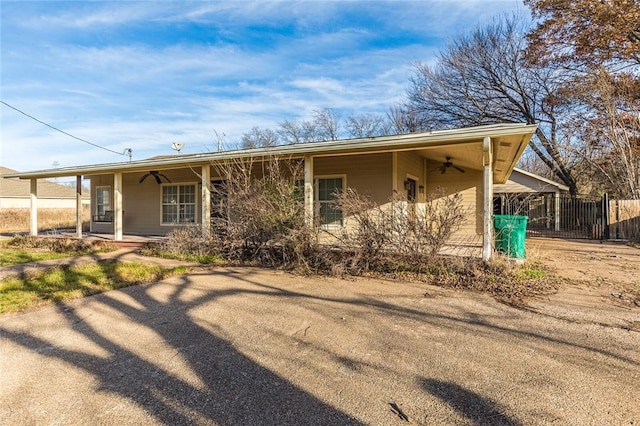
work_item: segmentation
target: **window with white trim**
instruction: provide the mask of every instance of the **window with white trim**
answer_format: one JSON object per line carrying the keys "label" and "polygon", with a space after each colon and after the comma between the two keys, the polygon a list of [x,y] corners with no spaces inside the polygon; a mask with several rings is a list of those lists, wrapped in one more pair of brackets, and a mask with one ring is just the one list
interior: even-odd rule
{"label": "window with white trim", "polygon": [[318,207],[320,224],[330,226],[343,226],[343,216],[342,211],[335,206],[335,200],[337,195],[344,190],[344,184],[346,179],[342,176],[338,176],[334,177],[328,177],[318,178],[316,181],[317,185],[316,200]]}
{"label": "window with white trim", "polygon": [[94,221],[99,222],[111,221],[113,214],[111,199],[111,186],[96,186],[96,208],[95,212]]}
{"label": "window with white trim", "polygon": [[162,202],[161,223],[164,225],[191,224],[196,222],[196,184],[179,184],[177,185],[169,184],[162,186]]}

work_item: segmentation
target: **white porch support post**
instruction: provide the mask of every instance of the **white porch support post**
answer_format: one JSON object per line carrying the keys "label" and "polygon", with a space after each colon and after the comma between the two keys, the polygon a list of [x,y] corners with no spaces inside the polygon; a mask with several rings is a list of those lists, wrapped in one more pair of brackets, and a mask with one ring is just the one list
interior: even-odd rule
{"label": "white porch support post", "polygon": [[559,192],[555,192],[554,197],[554,205],[555,231],[558,232],[561,230],[560,206],[560,196]]}
{"label": "white porch support post", "polygon": [[122,173],[118,172],[114,174],[114,215],[113,219],[114,237],[115,241],[123,241],[123,216],[122,193]]}
{"label": "white porch support post", "polygon": [[82,238],[82,176],[76,176],[76,238]]}
{"label": "white porch support post", "polygon": [[398,188],[398,182],[397,178],[398,170],[398,154],[395,150],[393,153],[392,151],[392,190],[395,196],[396,192],[397,194]]}
{"label": "white porch support post", "polygon": [[201,175],[201,183],[202,187],[201,196],[202,197],[201,204],[201,216],[203,236],[207,237],[210,233],[211,227],[211,193],[210,186],[211,176],[210,165],[208,164],[202,166]]}
{"label": "white porch support post", "polygon": [[307,225],[312,227],[314,223],[314,217],[315,213],[314,208],[314,159],[311,155],[304,156],[304,203],[305,221]]}
{"label": "white porch support post", "polygon": [[493,250],[493,225],[492,221],[493,211],[493,174],[492,142],[490,137],[484,137],[483,142],[483,242],[482,257],[483,261],[488,261],[492,258]]}
{"label": "white porch support post", "polygon": [[37,186],[37,179],[33,177],[30,181],[30,235],[34,236],[38,235],[38,211]]}

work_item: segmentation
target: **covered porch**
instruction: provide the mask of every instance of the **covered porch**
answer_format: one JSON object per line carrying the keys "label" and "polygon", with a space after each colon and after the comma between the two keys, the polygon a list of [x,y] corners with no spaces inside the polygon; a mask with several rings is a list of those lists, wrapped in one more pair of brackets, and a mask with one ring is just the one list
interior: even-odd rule
{"label": "covered porch", "polygon": [[[343,189],[354,187],[360,191],[371,192],[381,201],[404,191],[408,199],[419,202],[438,187],[446,186],[450,194],[462,192],[471,211],[465,237],[467,246],[476,246],[480,239],[481,257],[486,260],[491,259],[493,248],[493,184],[506,181],[536,127],[510,124],[361,139],[322,142],[237,151],[161,157],[127,163],[118,163],[18,173],[14,177],[31,180],[31,206],[30,235],[38,235],[38,179],[68,176],[76,176],[77,210],[75,238],[107,238],[116,242],[157,235],[165,235],[173,228],[186,225],[199,225],[204,233],[211,232],[212,186],[216,177],[216,164],[253,158],[259,162],[275,157],[299,162],[304,165],[303,194],[305,219],[312,224],[319,210],[318,179],[332,179],[334,183],[339,182]],[[83,177],[91,180],[92,219],[90,234],[82,232],[81,203]]]}

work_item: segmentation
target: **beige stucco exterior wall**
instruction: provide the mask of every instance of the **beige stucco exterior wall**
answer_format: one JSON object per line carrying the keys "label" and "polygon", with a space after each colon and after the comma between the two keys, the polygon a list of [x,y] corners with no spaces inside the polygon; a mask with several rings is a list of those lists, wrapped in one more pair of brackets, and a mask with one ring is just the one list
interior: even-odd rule
{"label": "beige stucco exterior wall", "polygon": [[464,174],[452,168],[442,175],[437,169],[442,163],[428,161],[427,165],[427,171],[435,170],[427,174],[426,194],[432,194],[436,193],[438,188],[442,188],[445,195],[452,195],[459,191],[462,195],[463,204],[467,211],[467,219],[461,228],[457,231],[455,235],[465,236],[470,235],[483,235],[483,222],[482,218],[483,206],[483,172],[470,169],[466,169]]}

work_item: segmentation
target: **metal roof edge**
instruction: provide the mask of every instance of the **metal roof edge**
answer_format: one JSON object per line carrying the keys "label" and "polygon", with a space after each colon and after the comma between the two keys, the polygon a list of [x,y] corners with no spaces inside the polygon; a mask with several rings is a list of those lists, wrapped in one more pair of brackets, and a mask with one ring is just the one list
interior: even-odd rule
{"label": "metal roof edge", "polygon": [[557,188],[562,190],[569,191],[569,187],[563,184],[554,181],[543,177],[531,172],[526,171],[522,169],[516,168],[514,168],[514,171],[516,171],[537,180],[539,180],[547,184],[557,187]]}
{"label": "metal roof edge", "polygon": [[195,164],[207,162],[256,157],[265,157],[281,155],[296,156],[346,152],[353,150],[407,148],[422,145],[434,145],[438,143],[454,143],[488,136],[495,137],[520,134],[531,137],[538,125],[523,123],[505,123],[425,132],[352,139],[346,139],[286,145],[279,145],[274,147],[192,154],[182,154],[171,158],[147,159],[128,162],[109,163],[12,173],[2,175],[2,177],[27,179],[32,178],[41,178],[108,173],[118,170],[124,171],[159,166],[163,167],[179,165]]}

